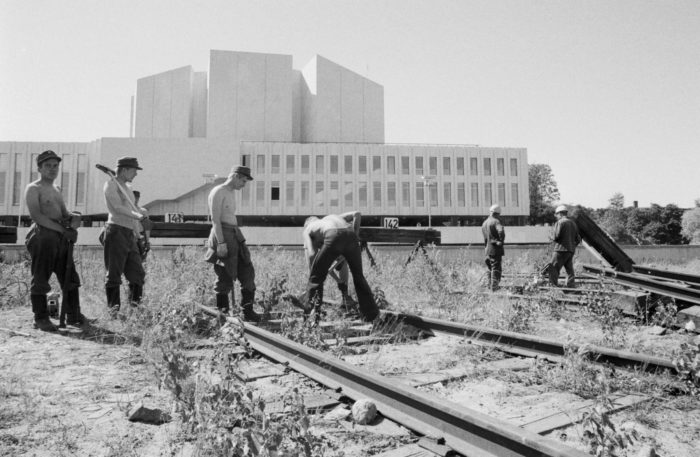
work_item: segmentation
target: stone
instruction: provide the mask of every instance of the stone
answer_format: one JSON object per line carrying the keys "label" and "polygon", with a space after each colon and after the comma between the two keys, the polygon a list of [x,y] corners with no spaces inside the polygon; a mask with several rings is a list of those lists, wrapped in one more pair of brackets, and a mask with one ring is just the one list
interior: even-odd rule
{"label": "stone", "polygon": [[153,409],[145,407],[142,403],[138,403],[130,409],[127,414],[128,420],[132,422],[141,422],[155,424],[161,424],[166,422],[170,422],[171,418],[170,414],[159,409]]}
{"label": "stone", "polygon": [[665,334],[667,329],[661,326],[656,325],[649,328],[648,327],[647,333],[650,335],[658,335],[660,336]]}
{"label": "stone", "polygon": [[654,448],[652,446],[648,445],[643,445],[640,449],[636,456],[637,457],[656,457],[657,455]]}
{"label": "stone", "polygon": [[377,413],[377,409],[375,404],[371,400],[365,399],[359,399],[353,404],[352,409],[352,415],[354,420],[357,424],[364,425],[371,423],[375,418]]}

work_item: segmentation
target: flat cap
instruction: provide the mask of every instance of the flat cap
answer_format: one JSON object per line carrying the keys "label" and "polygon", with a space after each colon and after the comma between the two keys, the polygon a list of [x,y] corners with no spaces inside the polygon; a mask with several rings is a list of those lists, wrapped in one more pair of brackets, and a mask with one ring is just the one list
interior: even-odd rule
{"label": "flat cap", "polygon": [[562,213],[568,213],[568,209],[567,206],[563,205],[559,205],[555,210],[555,214]]}
{"label": "flat cap", "polygon": [[501,208],[499,205],[495,204],[491,206],[489,210],[492,213],[496,213],[500,214],[501,212]]}
{"label": "flat cap", "polygon": [[234,166],[231,172],[239,174],[244,176],[250,180],[253,180],[253,177],[252,177],[250,168],[246,166]]}
{"label": "flat cap", "polygon": [[117,167],[130,168],[134,168],[139,170],[143,169],[140,167],[137,159],[133,157],[122,157],[117,160]]}
{"label": "flat cap", "polygon": [[44,161],[51,159],[54,159],[60,162],[62,160],[54,151],[50,150],[46,150],[41,153],[37,156],[36,162],[39,167]]}

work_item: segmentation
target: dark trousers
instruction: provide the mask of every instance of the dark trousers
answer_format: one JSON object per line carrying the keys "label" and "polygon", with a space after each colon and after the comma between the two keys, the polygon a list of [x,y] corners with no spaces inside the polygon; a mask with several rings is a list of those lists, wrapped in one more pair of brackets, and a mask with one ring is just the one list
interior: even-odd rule
{"label": "dark trousers", "polygon": [[58,232],[34,224],[27,235],[25,243],[31,257],[31,271],[32,275],[30,293],[32,295],[45,295],[52,290],[49,281],[52,274],[56,274],[59,283],[64,291],[77,289],[80,285],[80,279],[69,251],[72,247],[68,241]]}
{"label": "dark trousers", "polygon": [[488,287],[492,290],[498,289],[502,274],[502,256],[490,256],[492,255],[486,257],[485,262],[489,272],[489,281]]}
{"label": "dark trousers", "polygon": [[121,276],[124,275],[129,283],[138,286],[143,286],[145,279],[145,272],[136,242],[136,235],[132,229],[114,224],[107,224],[105,228],[104,245],[104,257],[105,267],[107,271],[105,284],[107,288],[119,287],[121,283]]}
{"label": "dark trousers", "polygon": [[360,242],[356,234],[350,229],[334,229],[326,231],[323,245],[317,254],[311,267],[307,291],[308,300],[312,304],[321,304],[323,296],[323,286],[330,267],[337,258],[342,255],[345,259],[349,266],[357,296],[360,312],[365,318],[374,319],[379,312],[370,287],[365,278],[363,273]]}
{"label": "dark trousers", "polygon": [[238,278],[242,295],[255,292],[256,288],[255,283],[255,270],[251,258],[250,252],[240,231],[238,228],[227,228],[225,227],[223,231],[224,237],[228,250],[228,256],[224,259],[218,259],[216,256],[216,238],[213,232],[210,234],[209,243],[213,251],[208,260],[214,264],[214,268],[217,278],[215,286],[215,290],[217,294],[228,294],[233,290],[234,282]]}
{"label": "dark trousers", "polygon": [[575,274],[573,264],[573,259],[574,253],[566,251],[554,251],[551,262],[551,268],[549,269],[550,283],[551,285],[558,286],[558,279],[562,266],[564,267],[567,274],[566,281],[566,287],[572,288],[576,287],[575,282]]}

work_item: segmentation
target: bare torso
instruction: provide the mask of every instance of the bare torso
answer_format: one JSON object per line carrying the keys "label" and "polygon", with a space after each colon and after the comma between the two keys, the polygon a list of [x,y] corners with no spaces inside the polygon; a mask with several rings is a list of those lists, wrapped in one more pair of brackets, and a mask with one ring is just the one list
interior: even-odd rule
{"label": "bare torso", "polygon": [[235,191],[230,189],[224,185],[219,185],[213,189],[209,196],[209,203],[212,219],[218,218],[218,221],[224,224],[231,225],[237,225],[235,197]]}
{"label": "bare torso", "polygon": [[[65,218],[68,214],[67,210],[63,201],[63,198],[58,188],[54,185],[38,180],[28,185],[26,192],[28,197],[32,197],[36,196],[38,201],[38,209],[41,214],[49,219],[58,222]],[[45,225],[41,223],[39,225]]]}

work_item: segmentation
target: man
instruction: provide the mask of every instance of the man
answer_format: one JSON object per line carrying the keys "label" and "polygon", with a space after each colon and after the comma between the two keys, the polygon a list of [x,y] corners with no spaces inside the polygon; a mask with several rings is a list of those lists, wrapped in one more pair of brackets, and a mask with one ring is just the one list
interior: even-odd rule
{"label": "man", "polygon": [[558,286],[558,278],[563,265],[567,274],[566,283],[566,287],[572,288],[576,287],[575,282],[575,274],[573,264],[573,257],[577,246],[582,241],[575,222],[568,218],[568,207],[561,205],[555,209],[555,216],[557,219],[553,229],[553,234],[554,250],[552,259],[550,263],[549,274],[550,285]]}
{"label": "man", "polygon": [[105,287],[108,307],[113,315],[120,309],[120,290],[122,273],[126,278],[129,284],[129,304],[136,305],[142,300],[145,273],[137,244],[138,222],[142,223],[144,227],[150,228],[152,224],[145,214],[141,212],[135,204],[135,197],[130,184],[141,169],[137,159],[132,157],[123,157],[117,160],[116,178],[111,179],[104,184],[104,196],[109,215],[104,232],[104,260],[107,271]]}
{"label": "man", "polygon": [[47,305],[47,294],[52,290],[48,280],[54,272],[63,290],[63,301],[62,305],[67,317],[67,324],[79,326],[87,319],[80,313],[79,296],[80,279],[76,271],[72,256],[73,245],[77,239],[77,228],[80,224],[80,214],[67,212],[60,190],[53,184],[59,172],[59,165],[62,159],[51,150],[47,150],[38,155],[36,161],[40,178],[28,185],[25,191],[25,199],[28,210],[33,222],[25,242],[31,257],[31,281],[30,296],[35,322],[35,327],[43,331],[56,331],[57,327],[50,320]]}
{"label": "man", "polygon": [[500,205],[492,205],[490,208],[490,216],[482,223],[482,232],[484,240],[486,257],[485,262],[489,272],[489,285],[490,290],[494,291],[498,289],[502,273],[502,259],[504,252],[505,231],[499,219],[501,211]]}
{"label": "man", "polygon": [[322,302],[324,283],[330,267],[339,256],[343,256],[349,267],[358,299],[360,313],[365,321],[371,322],[380,314],[370,287],[363,274],[360,243],[358,237],[361,219],[361,213],[356,211],[337,215],[329,215],[321,219],[312,216],[306,220],[303,233],[304,246],[310,270],[307,292],[305,312],[309,313],[314,306],[318,310]]}
{"label": "man", "polygon": [[237,166],[232,169],[225,182],[213,188],[208,197],[208,204],[212,225],[208,243],[209,248],[205,260],[214,264],[214,269],[217,276],[215,287],[217,307],[222,313],[229,314],[229,295],[233,289],[234,281],[238,279],[242,296],[241,305],[243,312],[243,320],[251,322],[258,322],[262,319],[253,309],[255,293],[255,273],[250,254],[236,217],[235,191],[242,189],[248,181],[253,181],[250,168],[245,166]]}

